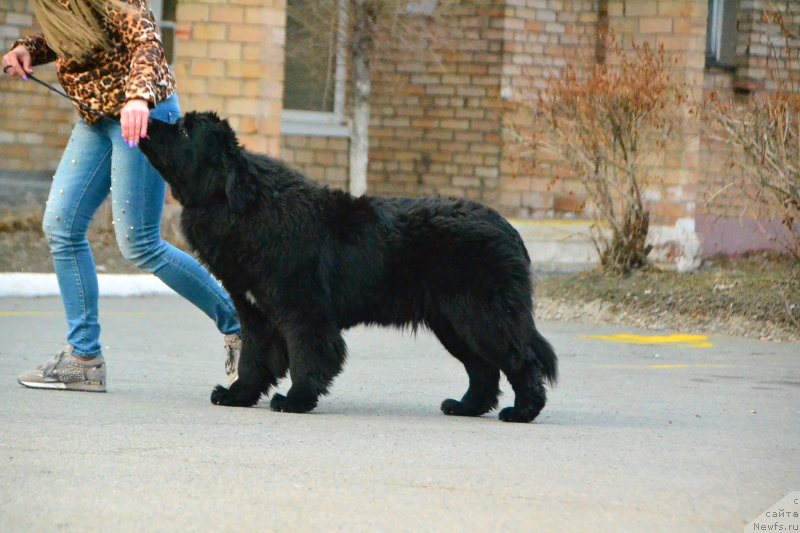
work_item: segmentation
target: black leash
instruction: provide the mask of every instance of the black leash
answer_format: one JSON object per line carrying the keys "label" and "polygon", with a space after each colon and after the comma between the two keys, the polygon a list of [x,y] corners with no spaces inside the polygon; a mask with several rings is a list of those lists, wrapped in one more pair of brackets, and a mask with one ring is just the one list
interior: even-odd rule
{"label": "black leash", "polygon": [[[110,121],[114,123],[119,123],[119,120],[107,116],[98,112],[83,102],[72,97],[55,87],[39,79],[32,74],[26,74],[27,78],[28,78],[51,91],[63,97],[68,99],[78,105],[83,109],[96,117]],[[8,69],[12,68],[11,64],[3,68],[3,73],[7,73]]]}

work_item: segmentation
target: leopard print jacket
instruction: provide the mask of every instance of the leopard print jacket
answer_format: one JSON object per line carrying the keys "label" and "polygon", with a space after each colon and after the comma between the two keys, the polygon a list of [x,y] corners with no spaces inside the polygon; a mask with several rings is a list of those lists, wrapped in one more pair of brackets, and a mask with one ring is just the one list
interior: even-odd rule
{"label": "leopard print jacket", "polygon": [[[109,38],[111,49],[97,51],[86,58],[69,58],[57,57],[42,35],[34,35],[17,41],[11,46],[23,45],[30,51],[33,66],[55,61],[57,76],[66,93],[100,113],[112,117],[117,117],[123,105],[130,99],[144,99],[152,108],[175,92],[175,81],[166,59],[155,19],[147,4],[147,0],[121,0],[134,8],[129,13],[109,8],[109,15],[100,21]],[[77,106],[81,119],[90,124],[98,123],[99,118]],[[71,0],[56,0],[66,8]]]}

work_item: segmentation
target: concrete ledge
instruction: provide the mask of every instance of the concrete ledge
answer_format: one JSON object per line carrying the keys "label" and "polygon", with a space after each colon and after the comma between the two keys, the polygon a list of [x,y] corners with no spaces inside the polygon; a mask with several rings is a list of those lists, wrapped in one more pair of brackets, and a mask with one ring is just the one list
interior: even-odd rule
{"label": "concrete ledge", "polygon": [[529,253],[534,273],[574,273],[590,269],[598,263],[598,257],[590,236],[591,222],[583,220],[528,220],[512,219],[508,221],[519,231]]}
{"label": "concrete ledge", "polygon": [[[98,274],[99,291],[101,296],[123,297],[153,295],[175,295],[176,293],[155,276],[148,274],[136,274],[132,275],[120,274]],[[49,273],[0,273],[0,297],[37,297],[58,296],[60,292],[55,274]]]}

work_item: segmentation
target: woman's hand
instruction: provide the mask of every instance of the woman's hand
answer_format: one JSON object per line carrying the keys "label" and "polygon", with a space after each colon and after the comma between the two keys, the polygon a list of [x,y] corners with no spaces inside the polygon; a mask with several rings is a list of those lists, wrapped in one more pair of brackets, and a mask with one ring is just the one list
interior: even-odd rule
{"label": "woman's hand", "polygon": [[31,56],[26,47],[22,45],[18,45],[9,52],[4,55],[2,59],[2,63],[3,71],[7,74],[14,77],[18,77],[24,80],[27,80],[27,74],[32,74],[31,63]]}
{"label": "woman's hand", "polygon": [[149,107],[147,101],[140,99],[130,99],[123,107],[120,116],[120,121],[123,138],[128,144],[132,148],[137,145],[140,139],[146,137],[149,115]]}

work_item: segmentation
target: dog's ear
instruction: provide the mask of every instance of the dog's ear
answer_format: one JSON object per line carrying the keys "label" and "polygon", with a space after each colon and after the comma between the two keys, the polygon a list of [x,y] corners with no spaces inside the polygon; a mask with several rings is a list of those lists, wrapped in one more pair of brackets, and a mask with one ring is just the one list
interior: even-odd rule
{"label": "dog's ear", "polygon": [[237,214],[245,212],[248,208],[258,200],[257,188],[253,177],[246,165],[238,164],[229,159],[225,162],[223,170],[225,177],[225,191],[230,209]]}
{"label": "dog's ear", "polygon": [[257,199],[257,189],[253,172],[243,158],[243,150],[238,141],[237,136],[227,120],[221,119],[214,112],[207,112],[202,115],[206,122],[204,144],[216,147],[217,152],[216,164],[222,179],[222,184],[231,210],[235,213],[241,213],[247,210]]}

